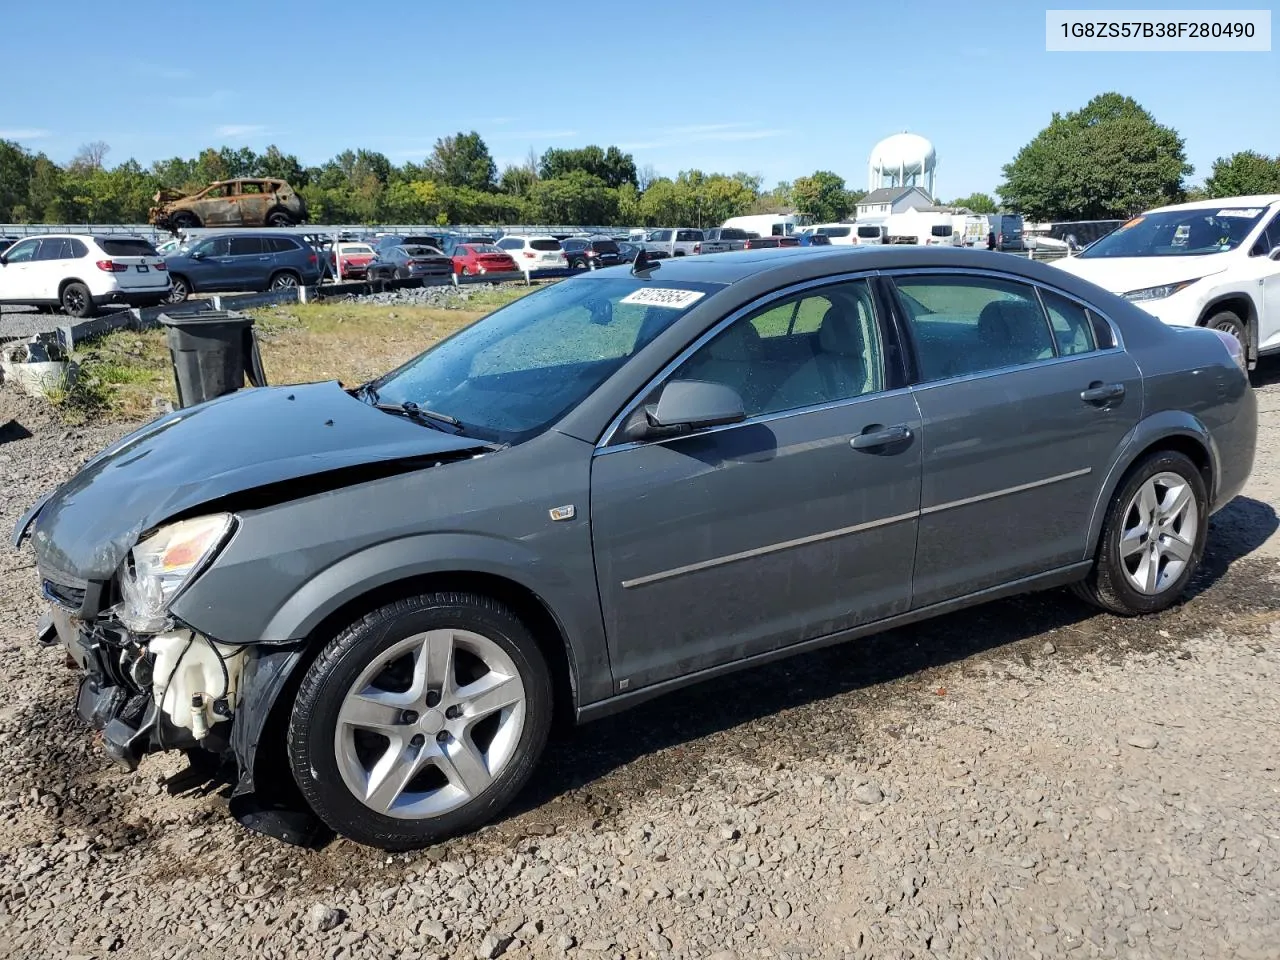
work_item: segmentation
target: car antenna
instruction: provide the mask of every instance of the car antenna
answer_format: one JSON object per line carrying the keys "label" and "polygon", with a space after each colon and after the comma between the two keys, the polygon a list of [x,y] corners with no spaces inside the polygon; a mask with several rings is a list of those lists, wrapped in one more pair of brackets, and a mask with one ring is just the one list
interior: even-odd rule
{"label": "car antenna", "polygon": [[647,277],[649,273],[660,268],[660,263],[655,260],[651,261],[648,256],[646,251],[642,248],[637,254],[633,263],[631,273],[636,276]]}

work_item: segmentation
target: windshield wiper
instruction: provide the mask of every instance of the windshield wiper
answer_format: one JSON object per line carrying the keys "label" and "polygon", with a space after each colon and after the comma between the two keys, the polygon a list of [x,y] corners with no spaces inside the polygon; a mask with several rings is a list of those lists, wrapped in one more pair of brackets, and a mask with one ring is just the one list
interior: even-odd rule
{"label": "windshield wiper", "polygon": [[375,401],[373,405],[378,409],[405,416],[431,426],[438,428],[437,424],[444,424],[455,429],[459,433],[461,425],[459,420],[451,416],[421,407],[412,401],[406,401],[399,403]]}

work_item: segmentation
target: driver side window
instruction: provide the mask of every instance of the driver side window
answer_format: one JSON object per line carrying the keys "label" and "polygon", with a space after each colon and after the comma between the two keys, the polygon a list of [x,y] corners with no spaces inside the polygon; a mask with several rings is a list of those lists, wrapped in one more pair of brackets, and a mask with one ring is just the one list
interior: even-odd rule
{"label": "driver side window", "polygon": [[741,396],[748,417],[850,399],[885,389],[885,366],[873,298],[867,281],[859,280],[827,286],[784,299],[734,322],[697,350],[672,375],[670,380],[703,380],[730,386]]}
{"label": "driver side window", "polygon": [[18,242],[3,254],[7,263],[20,263],[32,261],[40,241],[36,239],[29,239]]}

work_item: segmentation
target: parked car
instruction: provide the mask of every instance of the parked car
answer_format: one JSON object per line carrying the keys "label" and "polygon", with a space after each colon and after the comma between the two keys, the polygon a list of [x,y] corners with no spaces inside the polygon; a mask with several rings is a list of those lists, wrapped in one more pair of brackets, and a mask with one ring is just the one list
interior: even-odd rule
{"label": "parked car", "polygon": [[800,246],[800,240],[798,235],[782,236],[750,236],[744,244],[744,249],[751,250],[766,249],[784,247],[795,247]]}
{"label": "parked car", "polygon": [[453,271],[460,275],[509,272],[514,272],[518,269],[514,260],[510,255],[492,243],[467,243],[454,246],[452,257]]}
{"label": "parked car", "polygon": [[454,271],[454,261],[435,247],[406,242],[402,245],[393,246],[380,250],[367,267],[367,276],[370,281],[381,280],[429,280],[450,279]]}
{"label": "parked car", "polygon": [[512,256],[520,270],[525,272],[550,269],[563,269],[568,267],[568,260],[562,248],[560,241],[550,236],[504,236],[497,241],[495,245]]}
{"label": "parked car", "polygon": [[79,318],[92,316],[106,305],[118,304],[139,307],[154,306],[164,301],[170,293],[170,277],[164,261],[150,242],[142,238],[118,235],[102,236],[71,234],[52,234],[18,240],[0,254],[0,303],[61,308],[63,312]]}
{"label": "parked car", "polygon": [[495,237],[483,235],[470,235],[452,234],[445,237],[441,250],[447,255],[452,257],[459,246],[466,244],[495,244]]}
{"label": "parked car", "polygon": [[166,259],[172,286],[168,302],[180,303],[196,292],[264,291],[286,289],[319,283],[321,275],[320,256],[312,246],[299,237],[277,233],[237,232],[201,236]]}
{"label": "parked car", "polygon": [[806,230],[797,235],[799,241],[799,245],[803,247],[814,246],[832,246],[832,240],[828,235],[812,231]]}
{"label": "parked car", "polygon": [[1230,334],[1242,344],[1251,362],[1266,354],[1280,351],[1280,194],[1216,199],[1163,207],[1146,212],[1099,239],[1077,255],[1057,260],[1055,266],[1118,294],[1168,324],[1182,327],[1205,326]]}
{"label": "parked car", "polygon": [[991,231],[995,236],[995,249],[1004,251],[1024,249],[1023,242],[1024,223],[1022,215],[1002,213],[987,215]]}
{"label": "parked car", "polygon": [[329,263],[336,277],[340,270],[342,278],[361,279],[367,275],[367,267],[377,254],[369,243],[338,241],[336,254],[331,246],[329,253]]}
{"label": "parked car", "polygon": [[853,245],[881,245],[889,242],[887,229],[883,223],[877,224],[860,223],[855,225]]}
{"label": "parked car", "polygon": [[286,181],[272,178],[240,178],[215,182],[195,194],[188,195],[162,190],[155,195],[156,206],[149,211],[149,222],[159,228],[174,231],[203,227],[285,227],[305,222],[307,215],[305,201]]}
{"label": "parked car", "polygon": [[445,236],[434,234],[420,234],[418,235],[382,235],[377,237],[373,244],[376,254],[380,255],[402,245],[415,246],[426,246],[435,248],[438,252],[443,253],[446,242]]}
{"label": "parked car", "polygon": [[739,228],[729,227],[717,227],[703,231],[703,239],[693,247],[695,253],[708,253],[728,252],[745,249],[746,240],[752,235],[747,231]]}
{"label": "parked car", "polygon": [[1175,604],[1200,567],[1210,515],[1241,492],[1253,463],[1258,412],[1237,340],[1216,330],[1170,328],[1133,304],[1048,265],[978,251],[891,247],[664,262],[641,278],[625,267],[585,273],[517,300],[358,389],[327,383],[249,390],[161,417],[110,448],[17,520],[14,544],[30,537],[49,620],[41,636],[60,641],[83,674],[75,709],[125,767],[156,749],[213,751],[238,765],[231,810],[259,829],[284,833],[278,805],[295,796],[337,833],[383,849],[410,849],[474,827],[498,814],[534,774],[555,714],[590,720],[701,679],[1017,593],[1071,585],[1091,603],[1119,615],[1151,614]]}
{"label": "parked car", "polygon": [[701,251],[701,244],[704,238],[702,230],[686,228],[660,228],[649,231],[644,242],[646,250],[665,253],[671,257],[695,255]]}
{"label": "parked car", "polygon": [[0,236],[0,253],[2,253],[15,243],[22,238],[14,236]]}
{"label": "parked car", "polygon": [[617,265],[624,262],[617,242],[610,238],[601,236],[595,236],[586,238],[568,238],[560,243],[571,268],[597,268]]}
{"label": "parked car", "polygon": [[[637,255],[640,251],[645,249],[643,243],[628,240],[618,242],[619,250],[624,263],[633,263]],[[645,250],[648,259],[653,260],[666,259],[667,255],[659,251],[649,251]]]}
{"label": "parked car", "polygon": [[813,235],[824,236],[828,238],[828,242],[832,245],[853,245],[855,240],[855,225],[850,223],[829,223],[820,224],[804,228],[803,232]]}

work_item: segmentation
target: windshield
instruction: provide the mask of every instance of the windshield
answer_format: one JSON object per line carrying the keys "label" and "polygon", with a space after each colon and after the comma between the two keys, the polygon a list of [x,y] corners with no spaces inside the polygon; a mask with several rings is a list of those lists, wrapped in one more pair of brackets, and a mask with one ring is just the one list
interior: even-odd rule
{"label": "windshield", "polygon": [[656,286],[655,282],[631,277],[602,279],[585,277],[560,282],[516,301],[464,329],[372,384],[379,403],[411,403],[456,418],[464,434],[501,443],[517,443],[541,432],[579,404],[642,347],[719,286],[714,284],[673,283]]}
{"label": "windshield", "polygon": [[1168,211],[1142,215],[1127,222],[1080,253],[1080,258],[1106,258],[1208,255],[1233,250],[1245,240],[1264,215],[1266,207],[1223,207]]}
{"label": "windshield", "polygon": [[425,246],[406,246],[400,248],[406,256],[412,257],[441,256],[440,252],[434,248]]}

